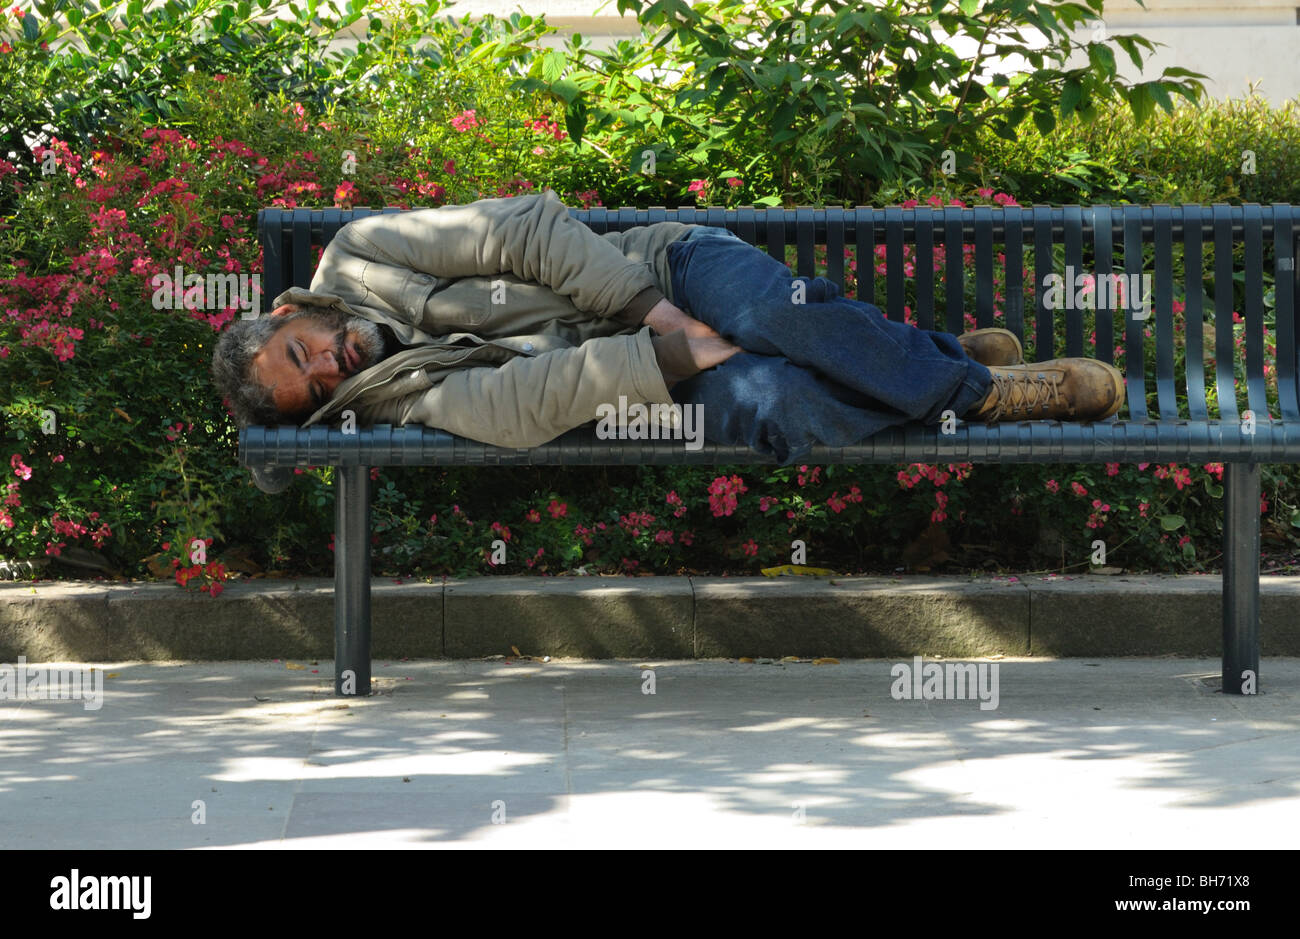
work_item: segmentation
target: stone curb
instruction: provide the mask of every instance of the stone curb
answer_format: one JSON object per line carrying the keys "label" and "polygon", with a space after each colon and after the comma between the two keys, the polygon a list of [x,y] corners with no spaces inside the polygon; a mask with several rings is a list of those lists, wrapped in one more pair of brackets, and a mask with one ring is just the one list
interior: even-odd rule
{"label": "stone curb", "polygon": [[[399,584],[385,578],[372,581],[373,657],[473,659],[518,648],[524,655],[591,658],[697,658],[809,656],[856,658],[928,656],[1217,656],[1221,655],[1221,583],[1218,575],[1079,576],[1070,578],[1033,576],[969,579],[936,577],[734,578],[702,577],[592,578],[509,576]],[[218,598],[186,593],[170,583],[53,582],[0,584],[0,661],[96,661],[245,660],[333,657],[333,580],[306,578],[294,581],[251,580],[229,585]],[[1270,576],[1262,579],[1261,647],[1264,656],[1300,656],[1300,576]]]}

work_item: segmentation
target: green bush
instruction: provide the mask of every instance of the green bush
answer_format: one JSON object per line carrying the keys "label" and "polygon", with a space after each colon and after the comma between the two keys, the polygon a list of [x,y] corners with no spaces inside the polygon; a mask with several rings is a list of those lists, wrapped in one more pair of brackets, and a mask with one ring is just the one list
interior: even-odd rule
{"label": "green bush", "polygon": [[[333,19],[311,5],[286,27],[250,24],[251,8],[182,1],[148,14],[129,4],[124,22],[100,15],[82,55],[83,85],[70,51],[39,47],[63,28],[30,18],[0,38],[0,77],[22,92],[0,104],[0,133],[11,150],[0,156],[0,445],[0,557],[95,555],[123,576],[163,575],[216,592],[233,570],[328,574],[331,568],[332,470],[303,469],[287,493],[268,498],[237,463],[235,430],[207,378],[213,337],[241,312],[235,305],[172,309],[156,304],[153,277],[181,267],[200,274],[260,274],[254,218],[263,205],[435,205],[550,186],[575,205],[623,201],[737,203],[782,190],[771,143],[753,128],[712,129],[700,164],[672,162],[651,178],[616,158],[656,124],[652,113],[586,115],[545,87],[593,64],[579,54],[561,61],[532,45],[551,28],[529,16],[473,24],[435,19],[438,2],[375,23],[354,52],[326,58],[322,45],[368,7],[358,0]],[[375,472],[375,572],[394,576],[512,572],[744,572],[791,561],[791,541],[805,541],[808,563],[847,571],[1001,566],[1085,569],[1098,536],[1108,542],[1108,563],[1143,569],[1195,570],[1217,560],[1219,466],[972,466],[900,467],[391,468]],[[1295,115],[1259,106],[1200,114],[1214,155],[1194,164],[1185,111],[1149,122],[1156,142],[1137,157],[1106,135],[1135,132],[1124,111],[1098,103],[1095,120],[1074,139],[1102,167],[1089,192],[1098,202],[1157,192],[1133,188],[1192,168],[1216,199],[1247,194],[1245,178],[1220,182],[1214,167],[1244,141],[1259,140],[1254,197],[1263,202],[1293,198],[1282,169]],[[973,109],[956,127],[980,159],[953,176],[880,181],[879,198],[1006,202],[986,180],[1022,179],[1019,202],[1057,185],[1076,202],[1083,190],[1059,179],[1056,154],[1073,131],[1023,132],[1032,159],[996,149]],[[1289,467],[1267,467],[1267,537],[1290,544],[1300,495]],[[55,128],[32,151],[13,143],[45,121]],[[856,264],[882,262],[850,254],[848,293],[856,289]],[[184,12],[235,11],[202,25]],[[643,86],[647,100],[666,100],[675,90]],[[490,563],[498,539],[508,547],[505,566]],[[316,37],[296,28],[315,16],[321,21]]]}
{"label": "green bush", "polygon": [[[1139,124],[1158,108],[1172,109],[1173,94],[1194,101],[1204,92],[1199,73],[1168,67],[1155,79],[1130,85],[1116,71],[1115,51],[1124,52],[1139,68],[1151,44],[1137,35],[1095,36],[1080,41],[1073,31],[1101,16],[1102,0],[885,0],[871,3],[821,0],[800,12],[787,0],[713,0],[689,5],[683,0],[618,0],[618,11],[635,11],[645,28],[642,36],[600,53],[574,36],[567,58],[557,50],[537,56],[520,88],[548,93],[565,104],[566,122],[575,139],[598,135],[604,155],[640,187],[634,195],[654,197],[662,191],[661,174],[674,181],[686,175],[714,188],[707,199],[720,205],[725,187],[748,182],[750,199],[767,204],[869,203],[881,184],[899,177],[926,179],[949,164],[968,181],[981,129],[1013,142],[1027,123],[1049,132],[1059,119],[1090,118],[1109,102],[1124,101]],[[1022,55],[1032,67],[1014,78],[994,72],[990,65],[1007,55]],[[963,57],[940,34],[975,44],[975,56]],[[1025,45],[1034,33],[1046,41],[1039,49]],[[1086,65],[1068,66],[1072,55],[1083,55]]]}
{"label": "green bush", "polygon": [[985,182],[1017,193],[1025,204],[1128,202],[1140,204],[1300,202],[1300,178],[1294,170],[1300,154],[1300,102],[1291,100],[1276,108],[1255,93],[1243,98],[1197,106],[1184,104],[1170,113],[1159,112],[1139,127],[1128,110],[1102,109],[1093,122],[1069,121],[1045,135],[1027,126],[1013,144],[984,131],[977,148]]}

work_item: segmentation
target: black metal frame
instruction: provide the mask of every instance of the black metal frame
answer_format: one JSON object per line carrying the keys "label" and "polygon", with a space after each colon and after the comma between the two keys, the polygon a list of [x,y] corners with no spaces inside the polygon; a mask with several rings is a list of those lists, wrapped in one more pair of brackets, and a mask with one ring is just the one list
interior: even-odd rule
{"label": "black metal frame", "polygon": [[[1223,691],[1238,694],[1259,690],[1259,529],[1260,463],[1300,461],[1300,376],[1295,318],[1300,280],[1296,262],[1299,206],[1110,206],[843,209],[665,208],[569,210],[598,234],[669,220],[725,227],[784,261],[786,244],[796,245],[798,275],[813,275],[815,247],[827,247],[827,277],[844,287],[844,246],[857,245],[858,257],[874,259],[858,268],[860,296],[875,297],[874,247],[885,245],[886,316],[904,318],[904,245],[914,245],[918,325],[958,333],[964,329],[964,289],[948,290],[942,322],[935,323],[934,247],[974,245],[977,327],[994,326],[994,249],[1004,252],[1007,301],[1002,324],[1024,338],[1022,261],[1026,241],[1035,248],[1035,284],[1053,271],[1052,245],[1063,244],[1066,264],[1083,273],[1115,272],[1114,244],[1122,244],[1124,274],[1144,273],[1143,247],[1154,245],[1154,302],[1156,414],[1147,412],[1144,322],[1126,315],[1127,419],[1081,424],[1042,421],[995,425],[960,425],[955,434],[918,426],[891,429],[850,448],[814,447],[809,463],[1224,461]],[[707,444],[693,452],[667,441],[599,440],[589,428],[579,428],[537,448],[492,447],[427,427],[378,425],[350,435],[329,427],[248,427],[240,432],[240,463],[260,470],[259,485],[295,466],[336,466],[336,694],[366,694],[370,686],[370,467],[387,465],[771,464],[775,461],[747,448]],[[267,300],[292,285],[308,287],[313,273],[311,246],[326,245],[346,222],[388,209],[263,210],[258,213]],[[1185,246],[1187,347],[1199,348],[1203,340],[1203,250],[1208,235],[1215,250],[1215,359],[1221,418],[1209,420],[1204,363],[1194,358],[1176,375],[1172,269],[1175,238]],[[1243,247],[1245,349],[1248,406],[1255,416],[1254,433],[1245,433],[1237,411],[1233,367],[1242,361],[1233,341],[1231,287],[1237,245]],[[1276,363],[1280,415],[1267,413],[1264,365],[1264,250],[1267,238],[1273,246]],[[1051,350],[1054,330],[1063,320],[1067,355],[1084,355],[1083,310],[1049,310],[1039,287],[1032,312],[1038,343]],[[1114,338],[1110,317],[1096,321],[1098,357],[1110,362]],[[946,251],[945,282],[965,287],[962,252]],[[1180,385],[1187,389],[1187,415],[1178,414],[1175,393]],[[1093,263],[1084,267],[1084,244],[1091,248]]]}

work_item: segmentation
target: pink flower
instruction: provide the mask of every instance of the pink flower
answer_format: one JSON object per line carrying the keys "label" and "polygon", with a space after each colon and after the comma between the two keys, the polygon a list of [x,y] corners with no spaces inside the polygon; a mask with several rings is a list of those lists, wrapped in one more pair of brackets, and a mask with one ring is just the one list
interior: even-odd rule
{"label": "pink flower", "polygon": [[19,478],[25,480],[30,480],[32,471],[30,467],[23,464],[20,454],[15,453],[11,457],[11,467]]}
{"label": "pink flower", "polygon": [[1071,483],[1071,488],[1074,493],[1079,496],[1085,496],[1088,494],[1086,488],[1076,481]]}
{"label": "pink flower", "polygon": [[1051,493],[1055,493],[1059,492],[1060,487],[1058,482],[1054,479],[1049,479],[1045,484],[1046,489]]}
{"label": "pink flower", "polygon": [[1119,470],[1119,463],[1106,463],[1106,471],[1108,476],[1114,476],[1118,474]]}
{"label": "pink flower", "polygon": [[737,188],[743,185],[741,178],[737,177],[729,177],[726,181],[728,185],[733,188]]}
{"label": "pink flower", "polygon": [[459,132],[465,132],[475,127],[480,126],[482,122],[477,119],[475,110],[464,110],[461,114],[451,119],[450,123],[453,128]]}
{"label": "pink flower", "polygon": [[756,556],[758,552],[758,546],[752,538],[741,545],[742,552],[748,556]]}
{"label": "pink flower", "polygon": [[551,500],[548,506],[548,510],[553,518],[557,519],[563,517],[567,514],[567,503],[560,503],[556,500]]}
{"label": "pink flower", "polygon": [[748,491],[741,477],[734,475],[729,478],[720,476],[713,481],[708,488],[711,511],[715,517],[730,516],[738,506],[738,495]]}

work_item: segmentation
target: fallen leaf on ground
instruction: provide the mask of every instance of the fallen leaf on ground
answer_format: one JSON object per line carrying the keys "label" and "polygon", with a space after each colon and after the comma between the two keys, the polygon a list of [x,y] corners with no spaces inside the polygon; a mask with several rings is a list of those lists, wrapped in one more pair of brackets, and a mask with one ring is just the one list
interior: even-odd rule
{"label": "fallen leaf on ground", "polygon": [[840,664],[838,659],[831,657],[823,657],[819,658],[812,659],[812,665],[835,665]]}
{"label": "fallen leaf on ground", "polygon": [[745,663],[749,664],[754,662],[754,659],[750,657],[741,657],[737,660],[741,663]]}
{"label": "fallen leaf on ground", "polygon": [[765,576],[772,577],[785,575],[808,576],[834,576],[837,572],[829,569],[812,567],[801,565],[787,564],[761,569],[761,573]]}
{"label": "fallen leaf on ground", "polygon": [[305,670],[306,666],[290,662],[286,662],[286,668],[293,670]]}

